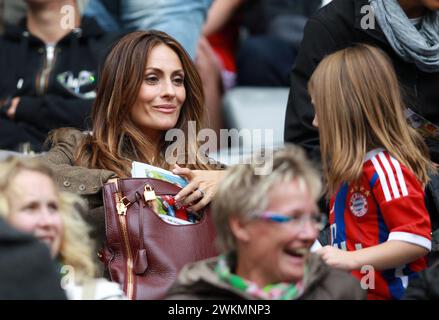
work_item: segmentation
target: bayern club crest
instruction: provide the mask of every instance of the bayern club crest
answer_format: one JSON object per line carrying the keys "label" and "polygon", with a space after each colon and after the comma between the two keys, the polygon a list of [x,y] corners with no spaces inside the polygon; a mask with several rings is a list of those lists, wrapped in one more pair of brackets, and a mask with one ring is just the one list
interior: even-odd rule
{"label": "bayern club crest", "polygon": [[361,217],[365,215],[367,213],[368,209],[368,205],[366,197],[361,193],[360,192],[356,192],[351,195],[350,202],[349,202],[351,213],[357,217]]}

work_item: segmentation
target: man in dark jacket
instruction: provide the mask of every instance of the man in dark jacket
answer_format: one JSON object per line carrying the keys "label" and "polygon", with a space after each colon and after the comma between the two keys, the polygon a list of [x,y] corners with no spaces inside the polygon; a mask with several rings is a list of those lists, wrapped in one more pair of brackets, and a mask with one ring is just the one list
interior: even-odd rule
{"label": "man in dark jacket", "polygon": [[27,0],[28,7],[27,18],[17,26],[8,26],[0,41],[0,68],[2,75],[0,82],[0,149],[18,150],[26,143],[35,151],[39,152],[48,132],[55,128],[67,126],[85,128],[87,120],[95,94],[96,76],[99,58],[104,52],[112,37],[105,35],[92,18],[81,19],[74,0],[52,0],[42,1]]}
{"label": "man in dark jacket", "polygon": [[242,11],[242,26],[249,35],[241,42],[237,55],[237,82],[239,86],[288,86],[290,77],[289,69],[294,62],[303,34],[303,30],[307,20],[321,5],[321,0],[247,0]]}
{"label": "man in dark jacket", "polygon": [[[355,43],[367,43],[383,49],[390,57],[393,62],[400,81],[406,93],[406,104],[419,115],[439,126],[439,71],[431,72],[422,71],[414,61],[408,62],[396,52],[382,30],[380,22],[371,11],[370,0],[334,0],[317,12],[308,22],[305,28],[304,36],[292,74],[291,81],[291,87],[285,121],[285,141],[296,143],[304,147],[312,159],[319,161],[320,157],[318,131],[313,128],[312,123],[314,112],[307,90],[307,82],[320,61],[327,55]],[[412,22],[407,19],[407,24],[420,22],[415,18],[421,17],[429,11],[439,10],[439,0],[400,0],[399,4],[409,18],[413,18]],[[432,159],[439,164],[439,141],[432,139],[427,139]]]}
{"label": "man in dark jacket", "polygon": [[39,242],[30,236],[18,232],[11,228],[0,218],[0,300],[11,299],[20,299],[33,300],[35,299],[66,300],[65,294],[60,285],[60,278],[56,273],[47,246]]}

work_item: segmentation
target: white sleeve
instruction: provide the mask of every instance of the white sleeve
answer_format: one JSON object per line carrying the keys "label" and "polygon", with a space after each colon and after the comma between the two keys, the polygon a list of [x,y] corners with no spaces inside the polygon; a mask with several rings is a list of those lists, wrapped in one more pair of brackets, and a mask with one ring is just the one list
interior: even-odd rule
{"label": "white sleeve", "polygon": [[95,300],[127,300],[127,298],[123,291],[122,292],[121,286],[117,283],[108,281],[107,279],[101,278],[96,280]]}
{"label": "white sleeve", "polygon": [[315,252],[321,248],[323,247],[319,241],[318,240],[317,238],[311,247],[310,250],[311,252]]}

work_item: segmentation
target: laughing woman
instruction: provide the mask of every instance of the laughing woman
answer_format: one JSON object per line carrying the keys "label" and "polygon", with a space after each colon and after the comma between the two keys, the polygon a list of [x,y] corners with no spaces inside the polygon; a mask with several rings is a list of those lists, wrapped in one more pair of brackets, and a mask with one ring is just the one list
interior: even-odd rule
{"label": "laughing woman", "polygon": [[[303,151],[293,146],[288,146],[284,149],[276,151],[272,154],[266,153],[264,159],[255,158],[253,163],[233,166],[221,184],[213,204],[213,215],[217,232],[217,242],[224,255],[186,265],[169,291],[166,299],[239,300],[316,300],[363,299],[366,293],[355,279],[346,272],[330,268],[316,255],[309,251],[325,223],[323,214],[319,213],[316,201],[320,195],[321,183],[317,172],[308,164]],[[256,175],[255,171],[260,163],[272,163],[272,171],[267,175]]]}
{"label": "laughing woman", "polygon": [[[117,42],[106,57],[98,84],[97,95],[93,108],[91,133],[85,133],[72,129],[62,129],[54,132],[51,137],[51,150],[42,157],[56,173],[58,185],[64,190],[78,193],[88,200],[90,210],[85,218],[94,228],[94,237],[99,243],[103,240],[105,227],[101,193],[102,185],[110,179],[130,177],[132,161],[137,161],[146,163],[169,170],[187,179],[190,183],[175,197],[183,204],[196,203],[188,209],[196,211],[207,205],[216,192],[217,186],[223,175],[222,170],[215,170],[217,166],[197,152],[198,143],[195,135],[192,141],[186,141],[179,150],[184,150],[171,159],[165,156],[173,142],[165,139],[167,131],[174,128],[182,130],[187,138],[192,138],[188,133],[188,121],[194,121],[196,125],[196,133],[203,127],[204,109],[204,100],[201,81],[193,63],[179,43],[165,33],[154,31],[138,31],[126,35]],[[191,164],[187,159],[195,159]]]}

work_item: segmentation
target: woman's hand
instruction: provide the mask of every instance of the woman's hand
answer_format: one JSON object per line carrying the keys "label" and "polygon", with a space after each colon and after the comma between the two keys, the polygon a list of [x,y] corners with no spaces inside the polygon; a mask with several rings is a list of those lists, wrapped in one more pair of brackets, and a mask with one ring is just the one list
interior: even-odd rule
{"label": "woman's hand", "polygon": [[218,186],[224,175],[225,171],[219,170],[191,170],[187,168],[182,168],[176,165],[172,171],[174,174],[179,175],[185,178],[189,181],[189,184],[185,187],[175,196],[175,200],[181,204],[186,205],[198,200],[198,202],[187,209],[190,211],[197,211],[209,204],[216,193]]}
{"label": "woman's hand", "polygon": [[330,266],[335,268],[349,271],[353,270],[358,269],[356,264],[355,257],[352,252],[341,250],[337,248],[330,246],[326,246],[315,252],[322,258],[322,259],[326,264]]}

